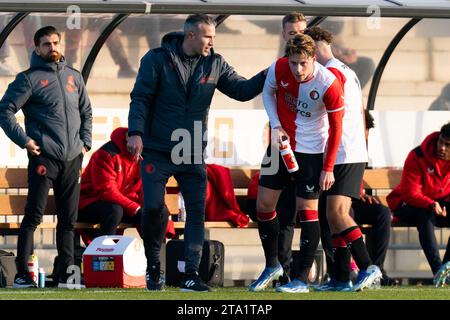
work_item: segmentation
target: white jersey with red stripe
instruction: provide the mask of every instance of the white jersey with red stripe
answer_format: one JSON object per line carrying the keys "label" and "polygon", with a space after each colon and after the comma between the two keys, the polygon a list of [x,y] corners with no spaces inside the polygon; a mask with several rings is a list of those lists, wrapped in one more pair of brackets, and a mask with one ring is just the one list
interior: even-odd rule
{"label": "white jersey with red stripe", "polygon": [[301,83],[297,82],[290,70],[287,57],[279,59],[270,66],[263,91],[263,100],[272,128],[281,126],[289,136],[292,148],[297,152],[312,154],[324,153],[328,135],[328,127],[327,112],[335,112],[343,109],[342,92],[340,84],[334,74],[318,63],[314,63],[313,77]]}
{"label": "white jersey with red stripe", "polygon": [[325,66],[332,72],[341,83],[344,93],[345,112],[343,117],[341,141],[337,153],[335,164],[360,163],[368,161],[367,151],[365,137],[365,125],[363,99],[359,81],[354,71],[338,59],[334,58],[328,61]]}

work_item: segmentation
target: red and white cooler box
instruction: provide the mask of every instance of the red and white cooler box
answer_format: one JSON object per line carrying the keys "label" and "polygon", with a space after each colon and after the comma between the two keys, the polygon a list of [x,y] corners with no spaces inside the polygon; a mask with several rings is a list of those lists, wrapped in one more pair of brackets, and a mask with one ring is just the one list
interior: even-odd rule
{"label": "red and white cooler box", "polygon": [[128,288],[146,288],[145,276],[146,270],[146,259],[142,242],[132,237],[126,236],[102,236],[94,239],[86,249],[83,255],[84,283],[86,287],[105,287]]}

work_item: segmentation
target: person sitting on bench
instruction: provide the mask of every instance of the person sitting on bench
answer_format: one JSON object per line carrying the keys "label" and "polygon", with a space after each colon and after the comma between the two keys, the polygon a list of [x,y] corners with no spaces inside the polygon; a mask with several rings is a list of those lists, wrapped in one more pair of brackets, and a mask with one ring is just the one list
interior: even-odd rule
{"label": "person sitting on bench", "polygon": [[[142,185],[140,174],[140,160],[136,162],[132,154],[126,148],[128,128],[120,127],[112,132],[111,139],[92,155],[88,164],[81,177],[81,186],[78,219],[79,222],[100,223],[100,228],[94,236],[109,235],[115,235],[118,226],[121,222],[135,224],[140,232],[140,222],[143,202]],[[92,239],[92,234],[84,229],[82,233],[84,242],[88,245]],[[165,207],[164,214],[164,225],[167,230],[169,212]]]}
{"label": "person sitting on bench", "polygon": [[434,282],[436,286],[444,285],[450,275],[450,237],[443,260],[441,260],[433,227],[450,227],[450,217],[447,213],[450,203],[450,122],[442,126],[440,132],[434,132],[427,136],[423,142],[409,153],[405,161],[400,183],[387,197],[387,201],[390,208],[399,220],[416,225],[419,235],[419,240],[434,276]]}

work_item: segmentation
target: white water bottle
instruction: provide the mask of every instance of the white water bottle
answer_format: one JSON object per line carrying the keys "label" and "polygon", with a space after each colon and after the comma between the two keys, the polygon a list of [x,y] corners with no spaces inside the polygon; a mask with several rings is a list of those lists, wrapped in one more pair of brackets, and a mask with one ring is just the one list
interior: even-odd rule
{"label": "white water bottle", "polygon": [[37,285],[38,283],[38,279],[39,279],[38,275],[39,273],[39,269],[38,258],[36,254],[31,254],[33,255],[30,255],[27,263],[28,267],[28,271],[30,276]]}
{"label": "white water bottle", "polygon": [[292,150],[287,137],[283,135],[281,143],[280,152],[281,155],[288,172],[291,173],[296,172],[299,168],[293,150]]}

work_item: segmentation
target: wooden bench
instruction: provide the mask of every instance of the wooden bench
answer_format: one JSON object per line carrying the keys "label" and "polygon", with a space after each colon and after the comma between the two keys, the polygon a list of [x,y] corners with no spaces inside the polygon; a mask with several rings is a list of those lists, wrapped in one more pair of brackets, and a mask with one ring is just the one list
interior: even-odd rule
{"label": "wooden bench", "polygon": [[[23,215],[27,194],[27,168],[0,168],[0,235],[16,234],[20,226],[19,216]],[[399,183],[401,176],[401,170],[397,169],[370,169],[365,172],[364,179],[366,188],[373,190],[375,196],[379,199],[381,203],[386,204],[386,193]],[[235,192],[239,204],[245,212],[247,197],[247,189],[252,176],[258,170],[253,168],[236,168],[231,170],[232,179],[234,184]],[[167,193],[165,199],[167,205],[170,212],[173,216],[178,213],[178,202],[177,183],[175,179],[171,178],[167,185]],[[234,224],[227,221],[205,221],[205,228],[235,228]],[[54,216],[56,212],[54,198],[50,194],[45,214]],[[76,224],[76,228],[99,228],[98,224],[80,222]],[[174,226],[178,233],[183,233],[185,222],[174,221]],[[52,229],[56,227],[56,222],[43,222],[37,227]],[[118,228],[128,228],[133,225],[121,223]],[[257,222],[251,222],[248,227],[253,228],[257,227]],[[175,216],[172,220],[176,220]]]}
{"label": "wooden bench", "polygon": [[[27,197],[28,188],[26,168],[0,168],[0,235],[16,235],[20,227],[20,221],[23,215]],[[236,192],[241,206],[245,204],[247,190],[252,174],[256,171],[251,169],[238,169],[231,171]],[[177,183],[175,179],[171,178],[168,183],[165,201],[171,214],[178,215],[178,202]],[[223,221],[210,221],[205,223],[206,228],[230,228],[234,227],[231,222]],[[54,198],[51,191],[45,212],[45,216],[55,215],[56,211]],[[77,222],[75,228],[84,229],[98,229],[100,224]],[[37,227],[40,229],[52,229],[56,228],[56,222],[43,222]],[[174,221],[174,225],[177,233],[183,233],[185,222]],[[121,223],[118,227],[122,229],[133,227],[131,224]],[[251,223],[248,227],[256,227],[256,223]]]}
{"label": "wooden bench", "polygon": [[372,191],[376,198],[383,204],[387,206],[387,202],[386,199],[387,193],[400,183],[402,171],[401,169],[367,169],[364,174],[364,178],[363,179],[365,188]]}
{"label": "wooden bench", "polygon": [[[26,202],[28,189],[27,176],[27,168],[0,168],[0,235],[17,235],[21,224],[19,221],[23,215]],[[50,193],[45,213],[46,216],[55,215],[56,211],[54,198],[51,191]],[[75,224],[77,229],[97,229],[101,226],[99,224],[79,222]],[[56,228],[56,222],[45,222],[45,218],[43,223],[38,226],[39,229],[52,229]],[[125,228],[134,227],[130,224],[120,224],[119,228],[123,229]]]}

